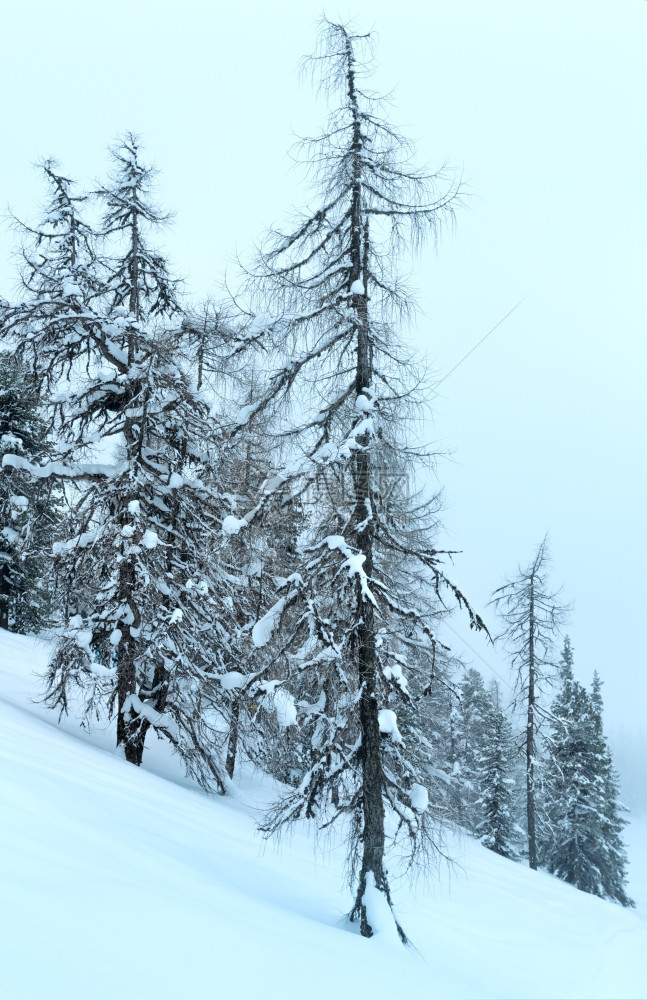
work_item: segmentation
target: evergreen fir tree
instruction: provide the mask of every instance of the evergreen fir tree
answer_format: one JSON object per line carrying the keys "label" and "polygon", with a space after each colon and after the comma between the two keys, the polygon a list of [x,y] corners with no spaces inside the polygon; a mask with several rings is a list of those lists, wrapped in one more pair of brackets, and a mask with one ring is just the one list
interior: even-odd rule
{"label": "evergreen fir tree", "polygon": [[512,775],[516,751],[514,746],[512,726],[499,705],[498,692],[495,687],[495,697],[490,699],[483,726],[481,747],[477,760],[479,795],[476,805],[481,817],[475,831],[485,846],[504,857],[512,859],[518,859],[517,836],[512,789],[515,783]]}
{"label": "evergreen fir tree", "polygon": [[603,838],[606,851],[606,862],[603,866],[602,885],[606,897],[617,901],[624,906],[635,906],[634,901],[629,898],[626,892],[627,877],[626,872],[628,861],[626,848],[622,838],[622,832],[627,823],[623,815],[627,810],[620,800],[619,777],[613,765],[612,755],[603,731],[603,705],[601,693],[602,682],[597,672],[594,671],[591,694],[592,716],[596,750],[602,775],[604,790],[604,809]]}
{"label": "evergreen fir tree", "polygon": [[541,862],[551,873],[582,890],[629,906],[634,905],[625,892],[626,853],[620,837],[624,822],[620,815],[617,782],[602,729],[600,683],[596,675],[592,695],[573,677],[573,658],[570,640],[566,639],[560,666],[561,689],[552,707],[553,720],[547,745],[548,759],[545,781]]}
{"label": "evergreen fir tree", "polygon": [[475,834],[480,830],[482,814],[480,803],[484,777],[482,771],[483,755],[486,750],[491,724],[491,702],[480,673],[473,668],[465,668],[459,687],[459,698],[454,713],[454,774],[457,782],[458,802],[457,821]]}

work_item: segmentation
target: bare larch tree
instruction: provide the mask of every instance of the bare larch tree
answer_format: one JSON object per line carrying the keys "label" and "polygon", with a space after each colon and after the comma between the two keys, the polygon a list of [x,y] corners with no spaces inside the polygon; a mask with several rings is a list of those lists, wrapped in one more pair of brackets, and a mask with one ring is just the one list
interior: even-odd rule
{"label": "bare larch tree", "polygon": [[[349,819],[351,880],[356,894],[350,918],[359,921],[362,935],[371,936],[374,907],[392,907],[385,858],[389,822],[409,840],[412,853],[426,843],[427,797],[397,722],[396,707],[412,703],[406,673],[413,664],[432,664],[443,589],[462,606],[463,594],[442,574],[442,556],[430,541],[437,524],[435,498],[425,501],[416,489],[415,467],[425,457],[404,442],[406,418],[420,402],[415,391],[418,375],[396,329],[410,303],[394,266],[399,254],[417,248],[427,232],[435,235],[441,218],[451,217],[459,189],[440,175],[426,175],[411,167],[409,144],[381,117],[382,103],[362,86],[372,39],[324,20],[318,50],[309,64],[323,80],[323,89],[341,100],[321,138],[304,141],[305,158],[318,187],[321,208],[303,218],[291,234],[271,233],[251,276],[257,314],[248,338],[263,344],[266,358],[279,358],[253,403],[245,407],[241,423],[258,422],[282,442],[289,457],[281,471],[267,480],[260,501],[233,530],[253,520],[280,497],[299,498],[308,515],[293,573],[283,581],[284,595],[253,630],[255,644],[275,643],[277,660],[284,659],[287,684],[297,698],[301,734],[309,742],[311,762],[299,786],[279,803],[265,826],[271,832],[298,818],[316,818],[322,827],[345,815]],[[469,610],[472,626],[481,627],[480,619]]]}
{"label": "bare larch tree", "polygon": [[530,564],[494,592],[492,601],[505,624],[501,636],[510,654],[516,695],[524,708],[526,719],[524,738],[528,856],[530,868],[536,870],[538,865],[536,825],[536,779],[537,735],[540,719],[544,713],[538,701],[539,689],[549,678],[555,663],[555,638],[567,620],[570,608],[559,599],[559,591],[552,590],[548,581],[550,558],[545,537]]}

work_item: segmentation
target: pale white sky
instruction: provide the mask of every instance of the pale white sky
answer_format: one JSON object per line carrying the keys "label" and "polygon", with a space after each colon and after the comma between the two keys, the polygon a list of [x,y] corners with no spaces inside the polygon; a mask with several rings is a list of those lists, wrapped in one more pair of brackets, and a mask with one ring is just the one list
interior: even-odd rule
{"label": "pale white sky", "polygon": [[[519,563],[526,564],[546,530],[550,534],[555,581],[576,604],[570,629],[578,673],[586,682],[596,666],[604,680],[607,716],[620,764],[627,749],[646,754],[647,667],[643,635],[645,616],[645,331],[647,3],[643,0],[436,0],[414,3],[358,0],[345,6],[303,0],[230,4],[156,1],[35,2],[3,11],[2,82],[5,144],[0,164],[0,202],[29,217],[42,194],[33,161],[55,154],[69,173],[88,185],[105,170],[105,147],[126,129],[140,132],[160,171],[160,202],[178,212],[166,248],[196,297],[213,293],[236,249],[244,260],[267,225],[285,223],[292,208],[307,205],[310,195],[287,155],[295,134],[313,134],[325,123],[325,105],[297,75],[298,62],[314,45],[315,21],[324,7],[329,19],[355,18],[358,29],[378,32],[376,89],[395,92],[390,118],[418,142],[421,163],[452,165],[463,172],[472,196],[452,233],[410,267],[422,311],[412,336],[427,351],[439,379],[524,295],[524,304],[440,387],[428,435],[455,455],[439,469],[446,491],[447,545],[464,550],[451,573],[478,607]],[[12,294],[11,232],[0,230],[0,294]],[[478,651],[504,675],[503,658],[479,642]]]}

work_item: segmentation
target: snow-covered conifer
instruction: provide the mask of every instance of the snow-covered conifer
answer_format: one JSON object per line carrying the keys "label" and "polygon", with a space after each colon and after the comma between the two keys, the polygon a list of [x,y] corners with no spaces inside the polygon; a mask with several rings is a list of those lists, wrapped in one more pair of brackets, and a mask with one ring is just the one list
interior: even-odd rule
{"label": "snow-covered conifer", "polygon": [[591,694],[574,678],[572,649],[567,636],[560,666],[560,689],[552,707],[551,737],[546,741],[547,760],[542,809],[541,863],[552,873],[582,890],[630,906],[634,905],[626,892],[626,850],[621,838],[624,821],[618,796],[618,782],[603,732],[600,681],[596,673]]}
{"label": "snow-covered conifer", "polygon": [[150,239],[165,217],[150,204],[151,170],[143,164],[136,137],[129,135],[113,153],[114,173],[99,194],[106,211],[100,240],[76,214],[84,199],[73,196],[70,182],[45,169],[54,194],[43,225],[25,232],[35,246],[24,254],[28,271],[24,301],[4,308],[4,327],[39,382],[57,391],[49,414],[59,439],[59,460],[43,464],[31,462],[19,454],[5,455],[4,465],[29,472],[37,481],[51,478],[65,483],[71,509],[67,537],[56,545],[56,570],[67,599],[67,621],[47,675],[46,702],[64,712],[77,697],[87,718],[106,710],[117,716],[117,742],[130,762],[140,764],[148,730],[171,742],[192,774],[204,784],[224,788],[216,752],[223,741],[221,714],[230,684],[221,680],[241,657],[232,647],[241,631],[230,582],[210,555],[205,539],[220,532],[223,506],[209,400],[197,391],[183,348],[183,326],[176,285]]}
{"label": "snow-covered conifer", "polygon": [[483,755],[486,751],[491,723],[492,705],[481,674],[473,668],[465,668],[458,686],[458,696],[452,709],[452,733],[454,800],[454,819],[475,834],[480,827],[482,815],[479,803],[485,778],[482,772]]}
{"label": "snow-covered conifer", "polygon": [[475,809],[481,814],[475,831],[485,846],[504,857],[514,859],[518,858],[517,839],[517,826],[515,821],[512,789],[514,785],[513,768],[516,751],[514,744],[512,726],[499,705],[498,689],[494,686],[485,715],[477,763],[479,794]]}
{"label": "snow-covered conifer", "polygon": [[[291,572],[283,580],[280,599],[257,623],[252,636],[257,647],[274,640],[277,660],[284,663],[300,726],[311,745],[309,766],[299,786],[279,803],[265,826],[269,832],[304,816],[326,825],[343,815],[349,818],[355,902],[351,915],[366,936],[373,934],[371,908],[374,897],[391,905],[386,865],[386,814],[394,817],[401,837],[408,837],[414,849],[424,844],[428,816],[426,791],[412,761],[402,707],[411,701],[407,673],[415,660],[411,652],[434,644],[441,590],[464,604],[462,594],[444,577],[441,555],[433,545],[438,507],[417,494],[413,469],[419,456],[405,444],[404,423],[408,404],[415,405],[410,350],[403,346],[397,326],[410,301],[394,268],[399,254],[416,247],[427,233],[435,233],[442,216],[451,214],[458,190],[451,182],[438,194],[442,178],[423,175],[410,166],[407,142],[380,116],[380,103],[363,87],[363,54],[371,39],[324,20],[320,48],[312,63],[327,90],[340,100],[323,137],[305,143],[307,162],[316,175],[321,206],[287,235],[272,233],[252,277],[260,311],[249,336],[262,335],[267,357],[277,358],[264,389],[246,415],[246,421],[262,421],[286,447],[286,462],[265,484],[260,501],[242,519],[248,524],[275,503],[279,489],[301,498],[307,522]],[[481,621],[470,612],[473,626]]]}

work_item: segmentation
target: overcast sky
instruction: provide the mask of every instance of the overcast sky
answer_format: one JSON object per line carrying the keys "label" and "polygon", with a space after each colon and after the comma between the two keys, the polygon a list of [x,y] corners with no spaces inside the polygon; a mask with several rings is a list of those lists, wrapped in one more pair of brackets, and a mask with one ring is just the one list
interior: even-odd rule
{"label": "overcast sky", "polygon": [[[21,217],[32,217],[43,192],[33,162],[54,154],[69,174],[89,185],[106,170],[105,148],[126,130],[139,132],[160,171],[160,202],[178,213],[166,249],[195,298],[216,294],[226,268],[235,281],[234,253],[248,259],[264,228],[287,221],[292,208],[311,204],[309,189],[288,155],[296,134],[315,134],[325,123],[326,106],[298,76],[299,59],[313,48],[319,14],[377,32],[375,88],[394,93],[389,115],[418,145],[421,165],[449,165],[462,174],[471,197],[454,230],[416,261],[406,261],[422,309],[411,336],[426,352],[439,381],[522,298],[521,306],[438,388],[427,436],[455,456],[439,469],[446,496],[446,545],[463,551],[451,572],[478,608],[519,564],[528,564],[539,541],[549,532],[555,584],[574,605],[570,631],[578,676],[587,682],[596,667],[604,680],[608,725],[622,769],[630,752],[647,756],[645,621],[645,351],[647,4],[644,0],[432,0],[414,3],[358,0],[348,7],[305,0],[224,4],[209,2],[35,0],[3,9],[3,155],[0,159],[0,200]],[[0,294],[12,295],[11,231],[0,229]],[[452,625],[496,671],[507,677],[503,655],[470,638],[458,617]],[[643,776],[637,772],[629,792],[634,801]]]}

